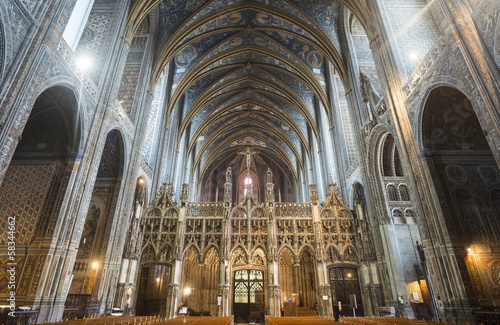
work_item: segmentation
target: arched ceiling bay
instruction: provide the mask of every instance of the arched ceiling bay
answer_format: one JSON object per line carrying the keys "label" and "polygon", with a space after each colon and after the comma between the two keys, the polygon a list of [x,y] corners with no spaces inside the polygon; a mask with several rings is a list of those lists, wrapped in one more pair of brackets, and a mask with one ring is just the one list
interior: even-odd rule
{"label": "arched ceiling bay", "polygon": [[[186,157],[194,157],[193,169],[199,168],[199,180],[203,182],[214,168],[233,162],[238,147],[248,145],[259,155],[259,159],[269,160],[273,166],[281,166],[290,179],[298,182],[298,176],[311,157],[312,140],[321,145],[318,118],[318,109],[323,109],[330,126],[334,125],[330,100],[327,94],[324,71],[328,64],[332,65],[342,79],[348,78],[339,50],[336,22],[341,1],[337,0],[274,0],[240,1],[212,0],[168,0],[158,1],[136,0],[129,15],[128,28],[132,36],[137,22],[145,17],[145,12],[149,12],[158,6],[160,27],[149,89],[154,89],[158,78],[169,63],[174,67],[172,90],[166,108],[166,118],[170,119],[174,110],[180,110],[180,120],[177,144],[185,137],[187,145]],[[367,18],[364,6],[361,1],[348,1],[347,7],[355,13],[361,11],[360,22]]]}

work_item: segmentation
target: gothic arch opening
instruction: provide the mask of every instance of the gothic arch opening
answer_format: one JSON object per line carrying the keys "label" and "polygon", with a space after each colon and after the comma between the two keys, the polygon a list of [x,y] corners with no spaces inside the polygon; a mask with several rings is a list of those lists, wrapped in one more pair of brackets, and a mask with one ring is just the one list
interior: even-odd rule
{"label": "gothic arch opening", "polygon": [[188,314],[192,316],[208,316],[217,314],[217,299],[219,275],[219,255],[217,250],[212,246],[204,255],[204,261],[201,261],[198,252],[193,248],[189,249],[184,258],[184,268],[181,288],[182,300],[182,305],[188,307]]}
{"label": "gothic arch opening", "polygon": [[297,284],[297,277],[295,277],[295,267],[294,258],[292,253],[289,248],[284,248],[281,253],[279,260],[279,274],[281,294],[281,302],[288,301],[288,299],[295,300],[295,295],[298,291]]}
{"label": "gothic arch opening", "polygon": [[491,267],[500,261],[500,255],[494,247],[498,247],[500,235],[499,212],[500,206],[495,194],[500,183],[500,172],[471,102],[463,93],[452,87],[442,86],[431,91],[425,105],[422,121],[422,138],[430,171],[450,238],[455,249],[458,264],[469,303],[473,306],[492,307],[500,302],[500,287],[492,282],[496,269]]}
{"label": "gothic arch opening", "polygon": [[[156,315],[167,309],[167,294],[173,290],[177,290],[177,288],[167,287],[172,279],[172,269],[175,262],[175,252],[173,248],[175,244],[169,240],[171,234],[177,232],[178,210],[172,206],[167,207],[155,204],[141,214],[140,219],[133,219],[132,226],[136,222],[137,233],[132,233],[130,242],[126,244],[125,256],[130,257],[130,262],[125,264],[131,265],[130,275],[133,275],[135,271],[134,264],[136,258],[139,265],[138,271],[137,288],[131,287],[127,295],[132,296],[135,300],[134,304],[136,310],[135,314],[142,316]],[[136,199],[141,197],[141,191],[136,191]],[[165,197],[161,197],[162,204],[164,203]],[[140,242],[134,243],[134,237]],[[164,240],[156,241],[160,236]],[[127,265],[122,264],[122,268],[126,268]],[[158,227],[161,223],[163,227]],[[142,235],[137,236],[138,233]]]}
{"label": "gothic arch opening", "polygon": [[[137,299],[135,309],[136,315],[141,316],[158,315],[164,307],[166,302],[165,297],[167,293],[167,285],[169,281],[171,268],[169,264],[160,263],[154,258],[142,258],[141,261],[145,260],[147,263],[141,263],[139,274],[137,281]],[[154,256],[154,250],[152,246],[150,246],[143,252],[144,256]]]}
{"label": "gothic arch opening", "polygon": [[316,293],[317,285],[316,275],[316,271],[313,252],[308,248],[304,248],[300,254],[299,259],[299,263],[300,265],[297,270],[298,282],[298,291],[300,299],[300,307],[316,308],[317,303],[318,301]]}
{"label": "gothic arch opening", "polygon": [[72,282],[65,305],[64,318],[71,318],[98,315],[102,300],[106,298],[108,284],[105,280],[105,272],[104,268],[108,261],[106,259],[108,248],[114,243],[114,237],[111,233],[119,196],[123,171],[124,157],[123,140],[119,130],[112,130],[107,135],[104,148],[101,157],[93,190],[80,241],[73,271],[73,277]]}
{"label": "gothic arch opening", "polygon": [[247,191],[252,191],[254,196],[258,201],[261,196],[260,180],[257,174],[251,170],[242,170],[239,176],[237,185],[238,193],[238,197],[237,201],[239,201],[247,195]]}
{"label": "gothic arch opening", "polygon": [[[378,162],[377,166],[381,187],[384,191],[384,200],[383,204],[386,208],[387,214],[392,223],[406,223],[406,219],[399,212],[406,208],[410,208],[414,209],[411,201],[411,197],[407,185],[407,181],[405,173],[399,154],[395,139],[391,133],[386,133],[381,138],[378,148],[377,158]],[[395,215],[394,211],[398,211]]]}
{"label": "gothic arch opening", "polygon": [[[74,92],[67,87],[55,86],[44,91],[37,97],[3,181],[0,187],[0,218],[6,222],[12,217],[16,217],[16,256],[18,264],[17,274],[19,279],[31,279],[19,284],[16,298],[28,304],[34,301],[41,281],[41,272],[35,274],[35,270],[44,268],[47,258],[46,253],[42,253],[48,246],[57,231],[57,226],[62,218],[61,207],[70,189],[70,179],[75,167],[75,162],[79,149],[80,128],[78,114],[78,105]],[[7,230],[0,237],[0,245],[7,245]],[[29,249],[33,244],[36,249]]]}
{"label": "gothic arch opening", "polygon": [[395,176],[399,177],[404,176],[396,144],[394,138],[391,134],[387,134],[383,142],[382,147],[381,161],[382,169],[381,167],[382,176],[388,177]]}
{"label": "gothic arch opening", "polygon": [[6,220],[8,216],[19,216],[21,222],[29,220],[25,230],[18,229],[20,237],[16,238],[17,244],[28,245],[36,237],[52,236],[53,232],[53,227],[60,209],[54,202],[60,192],[64,192],[68,186],[63,180],[67,181],[74,161],[70,154],[78,152],[78,143],[77,139],[79,132],[77,125],[77,103],[73,92],[67,88],[58,86],[46,90],[38,96],[17,147],[0,190],[0,200],[5,206],[0,213]]}
{"label": "gothic arch opening", "polygon": [[327,263],[330,288],[332,292],[333,303],[336,309],[344,315],[349,316],[354,316],[353,308],[356,308],[356,315],[361,316],[364,314],[361,296],[360,280],[358,276],[358,259],[355,251],[350,245],[345,249],[342,256],[336,247],[332,246],[327,251]]}
{"label": "gothic arch opening", "polygon": [[237,248],[233,253],[232,258],[231,271],[232,285],[232,306],[235,322],[241,323],[252,322],[263,323],[264,320],[265,308],[267,301],[266,296],[267,292],[266,277],[266,272],[267,259],[263,250],[260,247],[254,250],[253,254],[247,259],[246,253],[241,248]]}

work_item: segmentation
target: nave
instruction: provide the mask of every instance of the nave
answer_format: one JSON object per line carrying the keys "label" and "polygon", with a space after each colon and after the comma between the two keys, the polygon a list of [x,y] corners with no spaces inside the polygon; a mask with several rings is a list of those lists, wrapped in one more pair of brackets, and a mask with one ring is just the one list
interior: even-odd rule
{"label": "nave", "polygon": [[464,324],[500,323],[500,1],[485,0],[0,0],[0,227],[10,230],[0,233],[0,300],[4,301],[0,322],[51,323],[63,319],[87,319],[120,310],[130,316],[175,319],[179,317],[233,317],[235,323],[278,321],[276,317],[316,317],[331,320],[335,315],[365,317],[374,316]]}

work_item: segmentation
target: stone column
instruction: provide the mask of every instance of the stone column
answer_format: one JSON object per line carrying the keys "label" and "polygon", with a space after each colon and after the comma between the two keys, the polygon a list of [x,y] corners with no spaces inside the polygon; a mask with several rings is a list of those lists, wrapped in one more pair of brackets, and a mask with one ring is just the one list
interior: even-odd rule
{"label": "stone column", "polygon": [[[328,280],[328,275],[324,260],[324,254],[322,244],[321,246],[322,235],[319,206],[317,190],[315,184],[310,184],[310,193],[312,208],[312,214],[314,226],[315,242],[315,263],[318,288],[317,296],[318,300],[318,312],[321,317],[333,319],[333,314],[331,290]],[[322,298],[324,297],[328,298],[325,300]]]}
{"label": "stone column", "polygon": [[171,87],[173,80],[173,73],[174,69],[170,63],[165,67],[165,72],[167,75],[167,80],[165,89],[164,99],[162,103],[160,103],[161,107],[160,113],[161,123],[161,127],[159,131],[158,140],[155,146],[154,152],[156,152],[155,162],[153,163],[154,169],[153,173],[152,186],[153,189],[158,188],[164,180],[162,178],[165,165],[168,161],[165,157],[169,157],[169,147],[174,146],[172,140],[172,135],[169,126],[171,121],[166,119],[166,108],[168,105],[171,93]]}
{"label": "stone column", "polygon": [[177,316],[178,307],[180,306],[181,298],[180,288],[182,279],[184,241],[186,226],[186,202],[188,195],[188,184],[182,184],[181,199],[181,205],[179,213],[178,225],[177,230],[176,243],[174,248],[175,252],[174,254],[175,260],[173,268],[171,272],[171,277],[170,282],[167,287],[166,316],[168,320]]}
{"label": "stone column", "polygon": [[267,269],[268,275],[268,312],[269,316],[280,316],[281,306],[280,307],[281,297],[281,291],[278,279],[278,262],[275,260],[268,260],[268,271]]}
{"label": "stone column", "polygon": [[268,168],[266,175],[266,213],[268,221],[267,223],[268,235],[268,241],[267,245],[268,253],[268,300],[268,314],[271,316],[280,316],[281,312],[281,291],[279,281],[279,264],[277,248],[276,225],[274,215],[274,206],[275,200],[273,178],[272,170]]}
{"label": "stone column", "polygon": [[303,300],[300,301],[303,301],[304,297],[300,298],[300,283],[299,279],[300,269],[300,260],[298,256],[295,260],[294,258],[294,263],[292,267],[293,282],[294,286],[293,284],[294,293],[299,293],[299,298]]}
{"label": "stone column", "polygon": [[219,273],[218,296],[222,297],[222,306],[218,307],[218,316],[226,316],[230,315],[230,301],[231,297],[230,288],[231,267],[230,246],[230,233],[231,227],[229,218],[231,213],[232,203],[232,170],[230,166],[226,172],[225,178],[223,202],[224,202],[224,210],[222,230],[220,269],[219,268]]}

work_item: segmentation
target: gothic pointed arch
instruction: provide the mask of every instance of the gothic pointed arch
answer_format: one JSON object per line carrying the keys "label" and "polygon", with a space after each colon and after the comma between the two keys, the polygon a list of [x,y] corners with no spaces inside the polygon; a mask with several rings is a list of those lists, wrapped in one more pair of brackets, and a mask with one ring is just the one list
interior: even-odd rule
{"label": "gothic pointed arch", "polygon": [[492,303],[486,299],[488,285],[481,281],[475,281],[475,259],[483,257],[479,249],[473,251],[472,247],[482,247],[481,249],[495,245],[500,229],[495,220],[498,202],[493,200],[489,194],[500,180],[497,176],[500,172],[473,105],[467,96],[456,88],[448,86],[440,86],[430,90],[422,116],[422,136],[423,150],[429,158],[424,161],[430,170],[432,185],[440,199],[439,214],[446,226],[447,236],[454,245],[458,266],[461,272],[460,284],[465,287],[466,298],[472,306]]}

